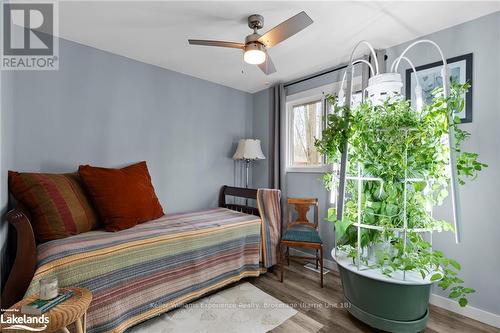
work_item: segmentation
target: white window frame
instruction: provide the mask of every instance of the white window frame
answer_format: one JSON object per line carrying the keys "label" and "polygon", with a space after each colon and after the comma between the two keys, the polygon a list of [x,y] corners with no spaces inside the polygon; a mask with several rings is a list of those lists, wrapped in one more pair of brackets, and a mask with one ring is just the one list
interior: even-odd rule
{"label": "white window frame", "polygon": [[321,102],[322,118],[320,132],[322,132],[325,127],[325,119],[326,113],[324,93],[316,93],[314,94],[309,94],[305,97],[295,98],[289,102],[286,103],[286,130],[285,151],[286,163],[285,172],[288,173],[294,172],[311,173],[323,173],[327,171],[327,166],[325,163],[325,158],[323,155],[321,165],[315,166],[293,166],[292,163],[293,135],[294,131],[293,124],[293,108],[296,106],[314,102]]}

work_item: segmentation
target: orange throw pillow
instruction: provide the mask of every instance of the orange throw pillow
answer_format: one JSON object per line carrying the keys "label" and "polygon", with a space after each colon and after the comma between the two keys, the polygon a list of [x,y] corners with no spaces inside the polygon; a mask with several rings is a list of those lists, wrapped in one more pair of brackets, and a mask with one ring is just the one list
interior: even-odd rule
{"label": "orange throw pillow", "polygon": [[63,238],[92,230],[98,225],[97,215],[86,196],[82,187],[80,178],[77,173],[67,174],[23,173],[8,171],[9,190],[18,203],[27,209],[37,243]]}
{"label": "orange throw pillow", "polygon": [[155,193],[147,167],[146,162],[142,162],[120,169],[116,169],[88,166],[90,165],[81,165],[79,168],[79,174],[104,224],[107,231],[117,231],[126,229],[134,226],[138,223],[144,222],[158,218],[164,215],[161,205]]}

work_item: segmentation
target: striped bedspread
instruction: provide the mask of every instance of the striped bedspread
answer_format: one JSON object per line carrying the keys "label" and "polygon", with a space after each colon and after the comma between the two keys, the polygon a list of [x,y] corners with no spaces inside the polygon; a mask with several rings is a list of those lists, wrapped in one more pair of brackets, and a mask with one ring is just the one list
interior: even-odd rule
{"label": "striped bedspread", "polygon": [[261,251],[261,219],[257,217],[222,208],[186,213],[170,214],[156,220],[141,224],[133,228],[114,233],[94,231],[42,244],[38,248],[38,265],[27,295],[38,292],[39,280],[45,276],[54,275],[58,277],[60,287],[74,286],[87,288],[93,292],[93,300],[87,314],[87,329],[88,333],[103,332],[122,332],[127,328],[244,277],[260,275],[259,262]]}

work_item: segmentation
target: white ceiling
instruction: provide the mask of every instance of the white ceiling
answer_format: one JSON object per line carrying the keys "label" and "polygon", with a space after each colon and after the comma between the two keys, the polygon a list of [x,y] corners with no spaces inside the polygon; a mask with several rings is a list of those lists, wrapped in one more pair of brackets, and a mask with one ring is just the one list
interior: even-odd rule
{"label": "white ceiling", "polygon": [[[60,16],[59,35],[64,38],[110,52],[248,92],[256,92],[277,81],[289,81],[346,62],[353,47],[357,41],[364,39],[370,41],[377,48],[385,48],[500,10],[500,2],[458,1],[437,2],[431,1],[409,2],[295,2],[289,1],[243,2],[237,1],[215,2],[183,2],[115,1],[103,2],[97,1],[83,2],[60,2],[59,12]],[[276,73],[266,77],[257,67],[243,63],[241,50],[187,45],[187,38],[214,39],[241,42],[251,32],[246,23],[247,16],[254,13],[263,14],[265,21],[263,32],[304,9],[314,21],[312,25],[269,51],[277,69]]]}

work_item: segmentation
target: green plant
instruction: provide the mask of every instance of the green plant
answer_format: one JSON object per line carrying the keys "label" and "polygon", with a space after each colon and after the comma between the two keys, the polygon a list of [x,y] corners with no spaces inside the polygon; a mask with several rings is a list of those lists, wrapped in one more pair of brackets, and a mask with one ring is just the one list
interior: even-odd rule
{"label": "green plant", "polygon": [[[430,280],[437,281],[441,289],[450,290],[449,298],[457,299],[461,307],[467,304],[466,295],[475,291],[470,288],[465,288],[457,273],[460,269],[458,262],[433,249],[420,233],[409,231],[404,242],[403,233],[392,229],[403,228],[406,221],[408,229],[421,228],[430,231],[453,231],[453,227],[446,221],[434,219],[429,212],[430,207],[440,205],[448,195],[447,189],[450,182],[448,167],[449,163],[449,146],[445,139],[451,127],[455,129],[455,150],[457,158],[456,166],[460,184],[464,184],[467,179],[475,179],[479,171],[487,165],[478,161],[478,154],[462,151],[459,145],[471,135],[457,126],[460,120],[456,115],[464,109],[464,95],[470,86],[466,83],[461,85],[453,83],[450,96],[445,97],[441,88],[433,92],[433,102],[418,112],[411,107],[410,102],[401,98],[388,100],[381,105],[374,105],[367,101],[352,110],[338,106],[335,96],[328,96],[327,100],[333,107],[333,112],[328,115],[326,121],[327,125],[320,140],[316,140],[316,149],[325,155],[329,163],[339,163],[344,143],[348,141],[348,173],[356,175],[359,171],[363,176],[377,178],[381,180],[363,182],[361,195],[362,223],[384,227],[384,232],[362,228],[360,245],[363,250],[375,244],[387,244],[391,246],[377,252],[376,259],[369,263],[368,258],[360,254],[364,263],[380,268],[384,274],[390,275],[395,271],[418,271],[424,278],[431,274]],[[346,186],[346,196],[343,219],[337,221],[334,207],[329,210],[328,220],[335,223],[337,243],[354,261],[357,256],[357,230],[352,224],[358,220],[358,182],[349,181]],[[331,188],[333,176],[329,172],[323,177],[326,188]],[[449,115],[453,116],[454,122],[449,125]],[[407,178],[416,180],[404,183]],[[403,199],[406,185],[406,200]]]}

